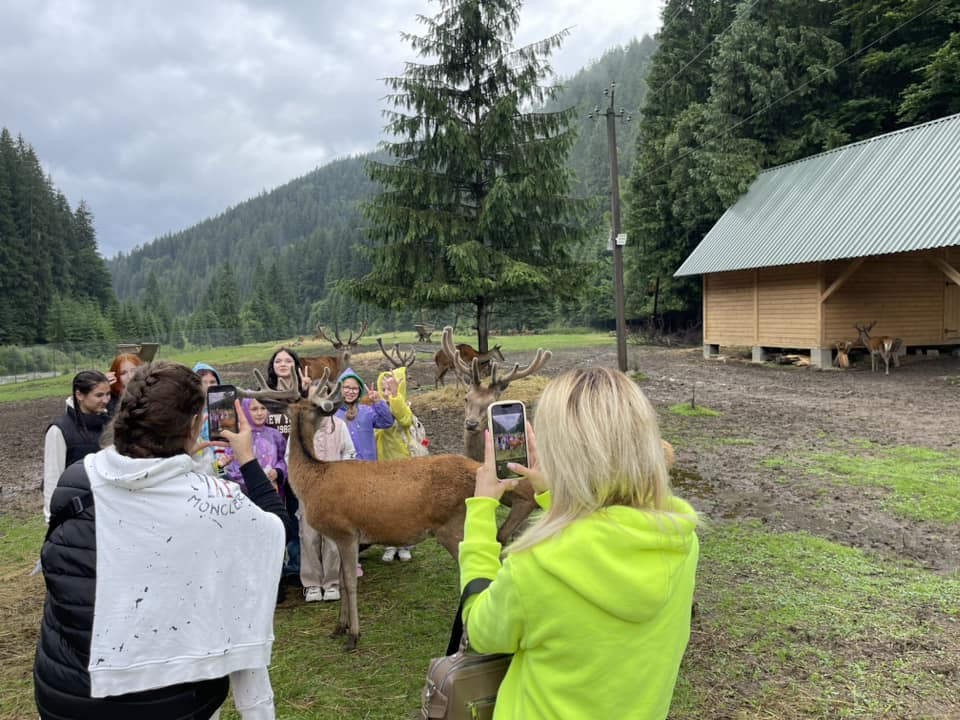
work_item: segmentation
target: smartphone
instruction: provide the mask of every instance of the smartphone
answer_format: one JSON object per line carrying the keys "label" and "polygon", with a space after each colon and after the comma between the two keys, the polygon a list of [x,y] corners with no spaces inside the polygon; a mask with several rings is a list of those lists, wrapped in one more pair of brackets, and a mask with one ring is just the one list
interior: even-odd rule
{"label": "smartphone", "polygon": [[500,480],[521,477],[506,467],[508,462],[518,463],[525,466],[529,466],[526,435],[526,413],[524,404],[519,401],[497,401],[488,406],[488,425],[490,434],[493,440],[497,476]]}
{"label": "smartphone", "polygon": [[207,395],[207,403],[209,434],[210,440],[225,440],[221,430],[228,430],[237,433],[239,428],[235,404],[238,395],[236,386],[230,385],[215,385],[208,388]]}

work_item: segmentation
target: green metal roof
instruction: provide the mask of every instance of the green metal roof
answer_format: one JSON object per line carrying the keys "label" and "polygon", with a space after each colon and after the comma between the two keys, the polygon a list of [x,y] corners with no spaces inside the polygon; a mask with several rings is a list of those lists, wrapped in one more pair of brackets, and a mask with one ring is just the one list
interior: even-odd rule
{"label": "green metal roof", "polygon": [[674,274],[680,276],[860,257],[960,245],[960,113],[853,144],[761,172],[746,194],[728,209]]}

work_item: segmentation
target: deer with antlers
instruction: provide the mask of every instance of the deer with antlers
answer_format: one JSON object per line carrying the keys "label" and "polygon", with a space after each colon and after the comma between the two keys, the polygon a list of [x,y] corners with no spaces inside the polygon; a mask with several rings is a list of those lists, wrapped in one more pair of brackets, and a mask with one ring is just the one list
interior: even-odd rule
{"label": "deer with antlers", "polygon": [[340,384],[325,370],[320,379],[314,381],[306,399],[294,390],[268,390],[260,372],[254,371],[260,389],[240,391],[243,396],[286,403],[291,421],[289,441],[289,481],[299,499],[306,519],[310,526],[336,543],[341,559],[341,605],[338,623],[333,636],[346,634],[345,650],[355,649],[359,635],[356,569],[359,543],[375,543],[396,546],[413,545],[432,535],[457,560],[466,509],[465,500],[473,495],[478,462],[459,455],[436,455],[392,461],[324,462],[314,456],[313,439],[322,418],[335,414],[342,401]]}
{"label": "deer with antlers", "polygon": [[356,349],[368,326],[368,321],[364,320],[358,334],[355,338],[351,329],[348,340],[345,342],[340,338],[338,325],[335,321],[334,328],[334,339],[329,338],[326,334],[323,327],[318,323],[315,339],[324,340],[331,343],[334,348],[338,350],[344,347],[351,349]]}
{"label": "deer with antlers", "polygon": [[308,357],[301,358],[301,363],[312,379],[321,376],[325,368],[329,369],[331,377],[337,377],[349,365],[350,355],[350,350],[357,347],[367,328],[368,323],[364,321],[356,338],[354,338],[352,330],[347,341],[342,341],[339,335],[338,324],[334,325],[334,339],[329,338],[325,333],[324,329],[318,322],[316,330],[315,339],[324,340],[331,343],[335,351],[334,355],[330,356]]}
{"label": "deer with antlers", "polygon": [[[453,341],[453,330],[449,326],[444,328],[441,340],[443,351],[448,354],[457,377],[467,386],[464,427],[464,454],[468,457],[482,462],[484,453],[484,436],[487,408],[496,401],[513,381],[526,377],[539,371],[552,357],[552,352],[538,349],[530,364],[521,369],[519,363],[515,363],[511,371],[498,378],[498,365],[492,362],[489,382],[484,386],[478,357],[473,357],[468,364]],[[498,539],[503,543],[519,528],[536,507],[533,488],[527,480],[521,480],[513,491],[504,494],[501,501],[511,508],[498,533]]]}
{"label": "deer with antlers", "polygon": [[[499,344],[495,345],[487,353],[481,353],[468,344],[462,343],[455,346],[463,361],[470,365],[474,359],[478,360],[480,370],[482,374],[489,375],[492,360],[505,361]],[[434,359],[436,367],[435,374],[435,387],[439,387],[443,378],[448,371],[455,368],[453,355],[443,346],[442,349],[435,354]],[[459,373],[454,372],[459,384],[461,377]]]}
{"label": "deer with antlers", "polygon": [[[376,341],[381,352],[389,363],[389,367],[395,369],[401,367],[410,368],[416,360],[416,352],[412,346],[408,354],[400,351],[398,342],[394,344],[390,352],[386,350],[383,344],[382,339],[378,337]],[[418,389],[419,385],[408,372],[406,378],[408,387]]]}
{"label": "deer with antlers", "polygon": [[869,324],[854,324],[854,328],[858,331],[860,341],[869,352],[871,357],[871,371],[875,372],[878,367],[878,358],[883,360],[885,367],[885,374],[889,375],[890,362],[893,358],[895,368],[899,366],[899,351],[902,344],[902,339],[886,336],[870,337],[869,332],[876,325],[876,321]]}

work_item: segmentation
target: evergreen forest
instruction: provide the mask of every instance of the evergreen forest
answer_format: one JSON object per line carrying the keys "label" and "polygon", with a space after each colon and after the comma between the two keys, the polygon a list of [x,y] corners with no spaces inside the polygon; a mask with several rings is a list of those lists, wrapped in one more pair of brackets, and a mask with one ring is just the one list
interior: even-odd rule
{"label": "evergreen forest", "polygon": [[[616,106],[633,117],[616,124],[624,229],[630,237],[624,253],[628,319],[632,325],[675,313],[695,323],[699,309],[699,279],[673,279],[673,272],[730,204],[744,193],[760,170],[960,111],[960,5],[948,0],[666,0],[659,33],[613,49],[544,95],[538,111],[567,114],[572,137],[565,147],[570,193],[580,204],[581,231],[563,253],[577,274],[561,284],[533,284],[523,303],[494,303],[487,320],[496,331],[578,326],[613,327],[612,259],[607,249],[610,199],[606,123],[587,115],[610,102],[603,92],[616,81]],[[387,144],[376,153],[339,159],[190,227],[104,261],[98,253],[93,209],[80,201],[75,210],[43,172],[36,152],[25,139],[4,128],[0,138],[0,284],[0,345],[152,339],[173,345],[272,340],[310,333],[317,324],[354,327],[366,319],[374,329],[409,328],[413,322],[475,324],[475,312],[462,297],[434,303],[429,292],[395,293],[389,301],[368,293],[358,302],[356,282],[373,272],[380,249],[367,209],[384,184],[370,179],[370,168],[395,162]],[[426,277],[432,258],[422,255],[424,267],[410,266],[404,271]]]}

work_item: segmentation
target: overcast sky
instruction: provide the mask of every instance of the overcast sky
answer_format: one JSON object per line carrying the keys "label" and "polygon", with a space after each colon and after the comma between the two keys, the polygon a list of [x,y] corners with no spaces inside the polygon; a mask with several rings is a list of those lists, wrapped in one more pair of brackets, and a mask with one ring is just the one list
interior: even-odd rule
{"label": "overcast sky", "polygon": [[[435,15],[440,4],[427,0],[163,0],[4,0],[0,20],[0,125],[33,144],[43,166],[74,208],[84,198],[94,213],[100,250],[107,257],[189,226],[340,157],[371,150],[383,139],[384,77],[402,74],[404,61],[417,59],[399,32],[421,33],[416,14]],[[570,26],[572,33],[551,62],[558,74],[568,76],[612,47],[657,30],[662,0],[526,0],[516,43],[523,45]]]}

